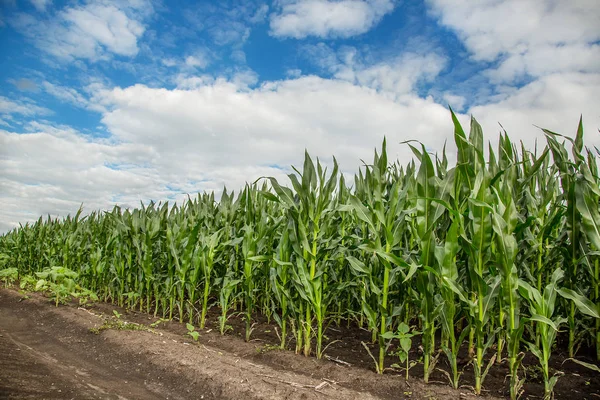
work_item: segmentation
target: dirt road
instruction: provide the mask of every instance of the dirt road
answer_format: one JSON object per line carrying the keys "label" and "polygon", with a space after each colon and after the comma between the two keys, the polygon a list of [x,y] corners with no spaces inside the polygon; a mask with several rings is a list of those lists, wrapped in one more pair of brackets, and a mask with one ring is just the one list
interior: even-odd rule
{"label": "dirt road", "polygon": [[[245,343],[234,337],[221,337],[215,333],[202,334],[198,343],[169,329],[156,329],[140,331],[107,329],[97,334],[90,333],[90,328],[98,328],[108,319],[114,307],[103,304],[89,309],[79,308],[75,305],[55,307],[39,294],[33,294],[28,298],[11,289],[0,289],[0,399],[323,399],[433,399],[476,398],[469,393],[454,391],[444,386],[426,385],[416,382],[409,387],[396,376],[379,376],[363,369],[297,356],[290,352],[275,351],[266,356],[261,356],[256,344]],[[144,319],[149,323],[147,315],[138,315],[137,320]],[[137,316],[122,315],[123,320]]]}

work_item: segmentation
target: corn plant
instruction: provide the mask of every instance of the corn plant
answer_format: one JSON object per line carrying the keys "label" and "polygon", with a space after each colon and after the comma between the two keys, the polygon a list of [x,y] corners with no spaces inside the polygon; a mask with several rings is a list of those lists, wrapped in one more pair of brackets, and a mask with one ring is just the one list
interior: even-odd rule
{"label": "corn plant", "polygon": [[483,154],[483,143],[481,127],[473,118],[471,122],[471,133],[468,140],[455,115],[452,113],[455,129],[455,139],[458,150],[457,171],[454,199],[463,230],[461,234],[461,244],[466,253],[467,277],[467,285],[466,290],[457,286],[450,286],[466,306],[471,330],[469,337],[469,353],[474,355],[475,391],[479,395],[484,380],[492,363],[484,364],[484,355],[495,339],[493,334],[488,334],[487,325],[493,313],[501,279],[491,273],[493,234],[492,207],[494,200],[490,187],[492,178],[490,172],[486,169]]}
{"label": "corn plant", "polygon": [[511,195],[511,182],[507,179],[500,190],[495,190],[496,198],[492,216],[493,220],[493,227],[495,234],[497,251],[496,256],[501,278],[501,287],[502,303],[508,323],[507,332],[509,367],[511,377],[510,390],[511,399],[517,399],[522,383],[518,378],[518,370],[521,360],[519,348],[524,328],[520,321],[519,314],[520,308],[518,290],[519,277],[515,261],[518,250],[518,246],[514,234],[517,223],[517,211]]}
{"label": "corn plant", "polygon": [[274,295],[274,301],[277,305],[280,312],[274,314],[274,319],[281,329],[281,337],[280,348],[284,349],[286,344],[288,321],[293,311],[294,297],[293,299],[289,289],[290,274],[288,269],[294,267],[291,261],[292,249],[290,242],[290,231],[293,227],[290,221],[281,231],[277,247],[277,252],[274,256],[270,272],[271,287]]}
{"label": "corn plant", "polygon": [[454,219],[446,234],[443,246],[436,246],[435,255],[439,269],[437,275],[439,282],[440,293],[436,296],[436,303],[439,310],[439,317],[441,321],[442,333],[442,340],[440,345],[446,356],[451,367],[451,372],[450,379],[452,386],[456,389],[459,385],[460,373],[458,370],[458,354],[460,347],[469,331],[469,329],[462,329],[457,338],[455,325],[457,312],[456,302],[457,303],[456,294],[452,288],[458,287],[459,277],[456,259],[459,249],[458,240],[459,224],[458,219]]}
{"label": "corn plant", "polygon": [[[353,269],[364,278],[369,288],[377,298],[377,307],[369,307],[363,296],[363,309],[370,323],[371,328],[375,330],[377,318],[379,321],[379,357],[376,366],[377,373],[383,373],[386,348],[386,333],[392,322],[392,318],[400,312],[389,301],[390,288],[396,285],[402,276],[405,283],[416,271],[417,263],[411,267],[401,256],[404,250],[401,246],[402,230],[406,228],[403,209],[406,199],[406,191],[400,191],[399,182],[393,182],[388,188],[386,183],[388,168],[386,144],[384,139],[380,156],[376,152],[373,164],[366,167],[365,183],[372,192],[372,197],[366,199],[366,205],[358,197],[351,195],[349,199],[349,205],[342,210],[353,210],[360,221],[364,223],[368,230],[368,235],[358,247],[367,254],[375,255],[375,261],[369,265],[355,258],[348,258]],[[382,275],[378,270],[382,270]]]}
{"label": "corn plant", "polygon": [[231,270],[221,279],[216,280],[215,285],[220,286],[219,297],[219,305],[221,312],[219,319],[219,330],[222,336],[224,335],[227,329],[228,313],[231,307],[231,304],[235,299],[237,293],[236,290],[241,281],[240,279],[234,279],[233,280]]}
{"label": "corn plant", "polygon": [[543,294],[535,288],[523,281],[519,281],[519,291],[529,304],[530,314],[530,319],[538,322],[538,330],[540,346],[532,342],[528,343],[530,351],[538,358],[543,372],[544,384],[544,399],[552,399],[553,389],[558,379],[558,374],[550,377],[549,368],[549,361],[553,347],[560,325],[566,322],[565,318],[554,316],[555,311],[558,285],[564,276],[564,272],[560,269],[556,269],[553,274],[550,282],[544,289]]}

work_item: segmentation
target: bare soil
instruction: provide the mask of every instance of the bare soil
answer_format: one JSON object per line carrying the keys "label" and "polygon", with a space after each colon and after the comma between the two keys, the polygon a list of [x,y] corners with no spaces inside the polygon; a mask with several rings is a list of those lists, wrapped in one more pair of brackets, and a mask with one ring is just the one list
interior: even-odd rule
{"label": "bare soil", "polygon": [[[370,334],[355,327],[330,327],[327,332],[329,341],[339,340],[326,349],[330,358],[344,361],[318,360],[297,355],[292,351],[275,349],[278,342],[275,326],[259,318],[250,342],[243,342],[243,321],[236,316],[231,319],[232,330],[222,337],[215,328],[217,309],[211,311],[207,328],[201,331],[198,343],[186,335],[186,326],[175,322],[161,322],[155,329],[150,326],[157,318],[104,303],[83,307],[73,304],[56,307],[48,299],[37,293],[24,294],[12,289],[0,289],[0,399],[335,399],[501,399],[508,394],[505,366],[493,367],[486,381],[484,396],[477,397],[472,393],[467,378],[460,390],[451,390],[443,373],[436,373],[429,385],[417,378],[422,372],[415,366],[408,384],[395,370],[379,376],[372,371],[373,364],[360,342],[369,340]],[[600,379],[598,374],[566,362],[561,368],[565,375],[558,380],[556,399],[600,399]],[[118,321],[138,323],[144,330],[106,329],[96,334],[91,331],[103,326],[108,319],[114,322],[113,309],[122,314]],[[535,380],[526,386],[524,398],[540,399],[544,389]],[[465,379],[472,373],[465,365]],[[390,356],[388,365],[396,361]],[[442,355],[439,366],[443,369]]]}

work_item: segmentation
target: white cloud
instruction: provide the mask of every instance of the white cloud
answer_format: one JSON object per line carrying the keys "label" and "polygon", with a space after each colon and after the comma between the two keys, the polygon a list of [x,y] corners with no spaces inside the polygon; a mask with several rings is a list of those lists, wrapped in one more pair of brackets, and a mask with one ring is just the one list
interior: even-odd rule
{"label": "white cloud", "polygon": [[286,72],[286,76],[289,78],[297,78],[301,76],[302,75],[302,71],[303,70],[295,68],[297,69],[288,69]]}
{"label": "white cloud", "polygon": [[194,55],[186,56],[184,64],[189,67],[204,69],[209,65],[211,60],[209,55],[207,51],[197,51]]}
{"label": "white cloud", "polygon": [[44,81],[42,84],[43,89],[49,94],[64,102],[66,102],[76,106],[80,108],[86,108],[89,103],[86,97],[85,97],[75,89],[54,84]]}
{"label": "white cloud", "polygon": [[34,43],[41,50],[64,61],[71,61],[75,59],[88,59],[92,61],[110,58],[113,54],[129,57],[135,56],[138,52],[137,42],[145,30],[141,22],[141,15],[136,8],[129,4],[120,8],[111,2],[93,2],[79,7],[68,7],[59,12],[55,18],[39,20],[28,14],[19,14],[11,23]]}
{"label": "white cloud", "polygon": [[456,31],[475,60],[487,62],[498,62],[498,66],[487,73],[495,83],[511,82],[525,75],[538,77],[558,72],[600,72],[600,47],[597,43],[600,39],[600,9],[596,0],[557,1],[553,0],[510,0],[504,1],[488,0],[479,2],[447,0],[428,0],[431,12],[444,25]]}
{"label": "white cloud", "polygon": [[420,80],[429,81],[436,77],[446,65],[446,59],[434,53],[423,55],[411,53],[406,53],[389,62],[382,62],[372,66],[360,67],[357,69],[347,68],[342,68],[337,74],[337,76],[351,78],[359,84],[379,90],[397,94],[405,94],[411,92]]}
{"label": "white cloud", "polygon": [[554,131],[574,138],[577,127],[579,116],[583,115],[584,127],[584,137],[588,145],[600,146],[600,136],[598,132],[600,125],[600,103],[597,95],[600,91],[600,74],[570,73],[572,74],[554,74],[543,77],[519,89],[510,92],[503,98],[488,104],[473,107],[468,111],[480,121],[489,139],[496,139],[497,134],[500,130],[499,122],[505,129],[513,141],[523,140],[527,147],[532,148],[536,139],[540,145],[546,144],[542,132],[536,126]]}
{"label": "white cloud", "polygon": [[270,21],[271,35],[279,37],[289,37],[300,39],[310,36],[325,38],[339,37],[345,38],[365,33],[378,23],[385,15],[393,10],[395,4],[390,0],[344,0],[340,1],[318,0],[284,1],[277,12],[271,14]]}
{"label": "white cloud", "polygon": [[247,89],[252,86],[255,86],[258,82],[258,78],[259,78],[258,74],[254,71],[249,69],[244,69],[234,73],[231,79],[232,83],[241,90]]}
{"label": "white cloud", "polygon": [[459,111],[459,112],[463,110],[466,102],[466,97],[457,95],[447,92],[442,96],[449,106],[451,106],[454,110],[455,111]]}
{"label": "white cloud", "polygon": [[160,60],[162,64],[167,67],[173,67],[177,65],[179,63],[173,58],[164,58]]}
{"label": "white cloud", "polygon": [[398,56],[392,58],[379,61],[373,64],[365,62],[362,56],[355,48],[345,47],[336,52],[324,43],[313,45],[304,46],[302,51],[305,56],[319,67],[329,72],[336,78],[347,81],[393,95],[403,95],[411,92],[420,81],[431,81],[444,69],[448,60],[443,56],[434,52],[426,54],[420,54],[412,52],[405,52]]}
{"label": "white cloud", "polygon": [[225,23],[212,26],[209,30],[215,44],[221,46],[233,44],[239,46],[246,42],[252,30],[242,22],[236,21],[228,21]]}
{"label": "white cloud", "polygon": [[52,4],[52,0],[30,0],[30,1],[37,11],[41,12],[45,12],[48,6]]}
{"label": "white cloud", "polygon": [[245,64],[246,62],[246,55],[244,51],[240,50],[233,50],[230,56],[232,60],[240,64]]}
{"label": "white cloud", "polygon": [[510,54],[502,61],[497,69],[493,70],[488,73],[493,82],[510,82],[522,76],[527,75],[539,77],[554,73],[569,72],[596,72],[600,71],[600,46],[596,44],[589,45],[578,43],[576,44],[555,46],[549,45],[541,45],[519,54]]}
{"label": "white cloud", "polygon": [[36,83],[30,79],[25,78],[21,78],[17,80],[10,79],[7,81],[11,83],[21,91],[28,91],[35,92],[39,91],[39,90]]}
{"label": "white cloud", "polygon": [[174,81],[178,89],[195,89],[207,85],[212,84],[215,80],[213,76],[207,74],[190,76],[186,74],[179,74],[175,77]]}
{"label": "white cloud", "polygon": [[24,116],[47,115],[52,114],[52,111],[46,108],[38,106],[32,101],[26,98],[19,100],[12,100],[2,96],[0,96],[0,115],[4,115],[17,114]]}
{"label": "white cloud", "polygon": [[[157,168],[167,174],[181,174],[180,179],[189,173],[188,180],[199,174],[212,174],[226,166],[238,168],[269,164],[286,166],[301,159],[304,146],[318,156],[327,160],[335,153],[347,168],[354,169],[361,157],[368,157],[371,149],[387,134],[392,142],[417,137],[432,146],[438,139],[441,126],[449,127],[448,110],[430,100],[413,96],[403,103],[397,103],[369,88],[355,86],[348,82],[308,76],[293,80],[270,82],[250,91],[241,91],[234,83],[221,80],[189,90],[152,89],[141,85],[104,92],[103,97],[113,110],[104,115],[103,122],[122,143],[143,143],[160,150]],[[235,183],[256,177],[230,177]],[[411,126],[410,132],[403,132],[398,127],[403,125]],[[395,152],[400,147],[392,145]]]}
{"label": "white cloud", "polygon": [[[0,130],[0,139],[3,155],[0,159],[0,188],[2,207],[0,214],[0,229],[5,230],[15,226],[19,222],[35,219],[44,214],[63,215],[76,212],[80,202],[84,201],[88,212],[100,207],[105,208],[110,204],[111,197],[115,194],[121,194],[128,199],[135,197],[141,198],[142,191],[152,185],[154,176],[143,168],[127,171],[114,170],[107,167],[103,163],[117,163],[125,161],[141,163],[153,156],[152,149],[142,146],[121,145],[113,146],[100,143],[89,142],[72,130],[54,127],[38,123],[31,126],[35,133],[27,134],[17,134]],[[165,192],[156,186],[150,194],[163,197]]]}
{"label": "white cloud", "polygon": [[266,17],[269,10],[269,6],[266,4],[261,4],[256,10],[254,14],[249,20],[250,23],[260,23],[264,21]]}

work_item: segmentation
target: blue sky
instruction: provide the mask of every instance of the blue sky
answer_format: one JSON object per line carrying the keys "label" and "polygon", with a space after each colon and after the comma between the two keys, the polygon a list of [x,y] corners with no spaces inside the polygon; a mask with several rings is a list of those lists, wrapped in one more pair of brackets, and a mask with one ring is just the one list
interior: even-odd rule
{"label": "blue sky", "polygon": [[571,135],[582,113],[590,145],[599,144],[597,129],[600,125],[600,5],[594,0],[487,0],[473,3],[463,0],[396,1],[392,0],[329,0],[227,1],[212,2],[133,0],[64,1],[50,0],[0,0],[0,232],[44,214],[63,216],[75,212],[82,202],[86,211],[109,208],[116,203],[129,207],[152,200],[182,200],[187,193],[209,190],[220,191],[224,185],[233,190],[260,176],[275,176],[284,180],[290,165],[300,163],[305,148],[328,163],[334,154],[346,173],[353,173],[386,135],[392,155],[408,162],[411,153],[400,141],[419,139],[432,151],[438,151],[453,134],[447,106],[452,105],[466,124],[471,113],[481,122],[489,140],[495,141],[501,122],[513,139],[530,145],[544,138],[534,124]]}

